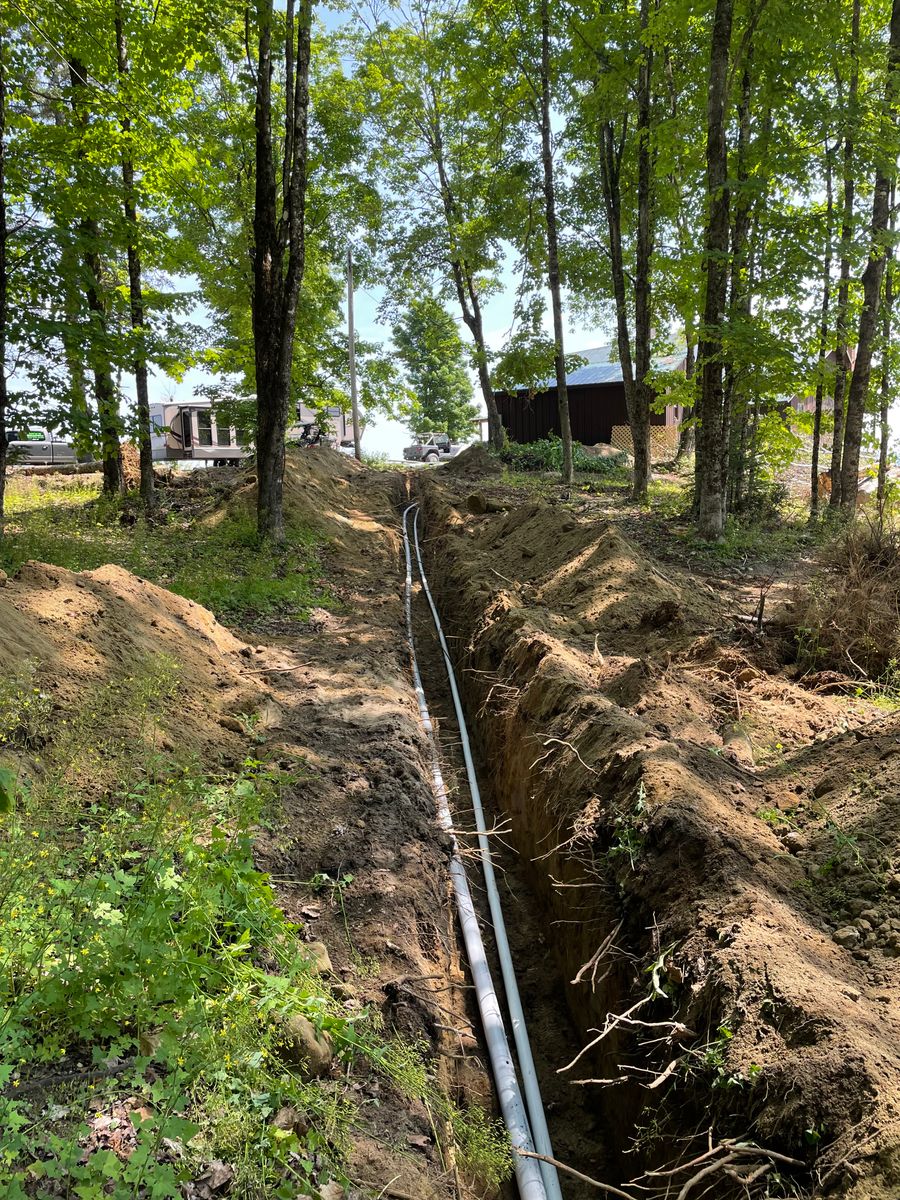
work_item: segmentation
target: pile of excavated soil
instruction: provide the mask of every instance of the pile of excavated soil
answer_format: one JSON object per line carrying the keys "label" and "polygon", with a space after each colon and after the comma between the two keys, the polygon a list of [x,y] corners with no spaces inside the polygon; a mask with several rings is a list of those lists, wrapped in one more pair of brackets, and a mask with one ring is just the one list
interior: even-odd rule
{"label": "pile of excavated soil", "polygon": [[[239,763],[250,753],[288,771],[279,813],[270,813],[254,839],[257,864],[271,875],[279,902],[297,926],[297,938],[316,945],[316,956],[350,1013],[379,1013],[387,1037],[399,1032],[423,1051],[428,1069],[463,1109],[492,1095],[470,1020],[469,994],[457,948],[444,842],[436,826],[428,750],[411,685],[398,567],[397,475],[366,470],[334,451],[318,449],[288,455],[285,498],[288,517],[325,534],[324,571],[339,602],[334,611],[317,611],[291,635],[251,649],[222,627],[209,611],[112,566],[81,574],[30,562],[0,588],[0,671],[8,675],[33,659],[38,685],[52,695],[54,724],[73,713],[96,691],[125,682],[144,664],[176,661],[179,686],[157,716],[168,748],[194,756],[211,770]],[[435,1200],[485,1195],[484,1188],[448,1173],[433,1111],[392,1085],[383,1074],[358,1062],[351,1073],[337,1059],[332,1073],[317,1084],[333,1093],[335,1104],[358,1103],[347,1171],[354,1194],[412,1196]],[[182,485],[199,520],[216,520],[235,505],[256,505],[252,481],[244,477],[222,489],[211,471],[210,479]],[[143,731],[113,711],[107,733],[136,741]],[[217,499],[209,512],[205,490]]]}
{"label": "pile of excavated soil", "polygon": [[[494,795],[557,932],[553,943],[569,1006],[588,1043],[606,1033],[566,1074],[591,1088],[618,1161],[618,1179],[663,1195],[715,1161],[723,1164],[696,1185],[719,1198],[783,1194],[885,1200],[900,1193],[900,912],[900,719],[860,700],[813,694],[784,675],[776,653],[741,636],[711,587],[669,565],[664,571],[607,524],[584,520],[561,505],[526,503],[504,514],[468,515],[463,488],[430,476],[419,480],[432,579],[467,688],[467,704]],[[725,1159],[728,1138],[765,1147]]]}
{"label": "pile of excavated soil", "polygon": [[196,757],[212,769],[239,756],[243,738],[220,723],[235,724],[236,714],[253,712],[265,701],[265,688],[244,670],[243,656],[251,652],[201,606],[139,578],[114,564],[81,573],[30,561],[0,588],[0,673],[14,681],[31,664],[42,690],[52,698],[51,726],[59,728],[64,719],[95,704],[103,710],[109,723],[102,733],[124,739],[157,736],[138,713],[130,715],[127,704],[103,704],[103,694],[120,687],[139,691],[140,676],[175,675],[175,701],[154,706],[155,723],[163,732],[163,746]]}
{"label": "pile of excavated soil", "polygon": [[455,478],[475,478],[485,476],[498,476],[502,474],[502,464],[492,456],[484,443],[476,442],[465,449],[443,466],[443,471]]}

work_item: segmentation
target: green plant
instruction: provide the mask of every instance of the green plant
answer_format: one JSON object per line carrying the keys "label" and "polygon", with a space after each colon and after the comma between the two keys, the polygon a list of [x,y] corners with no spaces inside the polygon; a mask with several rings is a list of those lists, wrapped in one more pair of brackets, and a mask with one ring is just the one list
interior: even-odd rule
{"label": "green plant", "polygon": [[37,680],[37,663],[30,660],[24,663],[16,675],[0,681],[0,745],[34,751],[45,744],[52,729],[53,700],[51,695],[39,686]]}
{"label": "green plant", "polygon": [[75,489],[47,487],[36,493],[17,479],[9,487],[10,526],[0,546],[0,567],[11,573],[30,558],[51,563],[76,571],[91,570],[112,562],[213,610],[219,616],[241,620],[273,613],[303,618],[314,605],[327,607],[332,602],[323,584],[319,559],[320,537],[307,526],[290,522],[286,544],[279,548],[259,538],[251,511],[216,509],[184,518],[172,511],[167,520],[149,522],[140,516],[131,524],[122,524],[123,502],[100,496],[98,487]]}
{"label": "green plant", "polygon": [[[498,455],[501,461],[514,471],[560,471],[562,466],[562,442],[557,436],[525,444],[507,442]],[[614,458],[601,458],[588,454],[580,444],[574,444],[574,463],[576,471],[600,475],[614,476],[621,471],[625,458],[624,454]]]}

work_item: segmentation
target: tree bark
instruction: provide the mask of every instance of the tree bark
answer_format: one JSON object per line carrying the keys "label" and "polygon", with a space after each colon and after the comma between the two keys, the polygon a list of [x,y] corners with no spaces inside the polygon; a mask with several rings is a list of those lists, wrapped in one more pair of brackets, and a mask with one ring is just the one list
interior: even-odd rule
{"label": "tree bark", "polygon": [[845,400],[850,366],[848,339],[848,311],[851,263],[850,256],[853,233],[853,215],[855,195],[854,162],[854,135],[857,110],[859,71],[860,0],[853,0],[851,35],[851,73],[846,127],[843,142],[843,211],[841,241],[841,259],[836,321],[836,369],[833,398],[833,411],[834,423],[831,462],[831,491],[829,501],[830,506],[836,508],[842,503],[842,462]]}
{"label": "tree bark", "polygon": [[889,227],[891,239],[886,255],[884,290],[882,305],[882,357],[880,387],[879,430],[879,462],[877,484],[877,500],[879,513],[883,514],[887,491],[887,467],[890,435],[889,414],[892,397],[892,371],[891,354],[892,314],[894,294],[893,279],[894,254],[893,237],[895,226],[895,185],[891,186]]}
{"label": "tree bark", "polygon": [[650,416],[654,392],[649,380],[652,357],[652,298],[651,265],[653,246],[652,206],[653,200],[653,171],[651,137],[651,83],[653,64],[653,51],[648,32],[650,0],[640,0],[640,21],[642,41],[638,83],[637,123],[638,145],[637,214],[638,218],[635,275],[635,352],[634,411],[632,419],[632,436],[634,461],[632,498],[640,502],[646,501],[651,472]]}
{"label": "tree bark", "polygon": [[[889,155],[889,163],[884,161],[885,151],[876,171],[871,221],[869,258],[862,277],[863,303],[859,321],[856,357],[848,394],[841,476],[841,510],[851,516],[855,511],[858,495],[858,476],[863,426],[885,265],[886,238],[889,222],[891,186],[897,171],[897,153],[895,148]],[[900,0],[893,0],[891,16],[882,126],[883,145],[896,147],[898,124],[896,104],[900,87]]]}
{"label": "tree bark", "polygon": [[623,121],[621,137],[617,140],[613,121],[602,122],[600,136],[600,172],[606,212],[610,252],[610,261],[616,316],[617,344],[623,380],[627,414],[633,442],[635,466],[633,491],[637,493],[638,481],[637,450],[641,441],[645,460],[649,438],[649,413],[643,427],[640,419],[628,319],[628,310],[622,234],[620,172],[626,134],[626,117]]}
{"label": "tree bark", "polygon": [[255,113],[255,199],[252,264],[253,272],[252,311],[257,399],[257,426],[256,443],[258,488],[257,521],[259,534],[280,544],[285,538],[283,495],[286,432],[289,420],[296,312],[305,265],[305,211],[308,159],[309,70],[311,47],[311,3],[302,3],[294,47],[294,0],[287,2],[285,48],[287,92],[284,152],[280,173],[282,189],[281,215],[278,211],[278,186],[273,148],[272,53],[273,0],[257,0],[256,13],[259,26]]}
{"label": "tree bark", "polygon": [[696,516],[698,534],[707,539],[718,539],[723,531],[722,424],[724,412],[722,361],[722,322],[725,313],[729,240],[729,193],[727,183],[728,152],[727,144],[728,69],[733,18],[733,0],[716,0],[711,39],[710,68],[707,111],[706,176],[708,207],[704,246],[706,287],[702,329],[698,349],[700,368],[700,386],[697,399]]}
{"label": "tree bark", "polygon": [[[109,339],[108,316],[103,275],[103,266],[99,251],[100,235],[96,220],[85,216],[79,223],[78,231],[82,246],[82,257],[85,269],[84,295],[90,322],[88,356],[94,380],[94,390],[98,413],[104,493],[112,495],[123,494],[125,489],[120,440],[121,426],[117,394],[113,381],[108,345]],[[87,114],[83,101],[86,84],[86,71],[79,59],[73,58],[68,62],[71,90],[71,106],[78,128],[85,129]],[[76,162],[83,160],[83,150],[78,148]]]}
{"label": "tree bark", "polygon": [[824,390],[824,364],[827,356],[832,259],[833,194],[831,156],[826,142],[825,153],[826,179],[826,247],[823,265],[822,298],[820,316],[817,383],[816,388],[811,463],[811,486],[810,517],[814,522],[818,516],[819,500],[819,466],[821,431]]}
{"label": "tree bark", "polygon": [[0,26],[0,541],[4,536],[6,469],[9,437],[7,426],[8,393],[7,388],[6,365],[8,306],[8,234],[6,192],[6,75],[4,30]]}
{"label": "tree bark", "polygon": [[[685,458],[694,453],[695,443],[695,428],[692,422],[694,413],[694,406],[690,405],[683,407],[682,411],[678,445],[675,460],[676,467]],[[694,381],[694,347],[691,334],[686,325],[685,377],[686,381]]]}
{"label": "tree bark", "polygon": [[[731,319],[748,319],[751,312],[752,286],[750,235],[753,207],[748,188],[748,157],[751,131],[752,67],[752,41],[747,46],[738,110],[737,187],[733,210],[728,308]],[[744,470],[748,425],[747,407],[740,408],[739,375],[732,357],[725,365],[722,446],[723,522],[730,508],[739,508],[744,498]],[[733,429],[736,411],[739,417],[737,436]]]}
{"label": "tree bark", "polygon": [[489,445],[496,450],[502,449],[504,441],[504,430],[490,378],[488,349],[485,338],[481,303],[474,277],[464,256],[458,253],[455,231],[462,222],[462,215],[448,175],[440,110],[436,93],[432,87],[432,127],[428,135],[429,147],[436,165],[448,235],[451,269],[456,294],[463,320],[469,330],[475,344],[477,372],[481,391],[487,412]]}
{"label": "tree bark", "polygon": [[[145,323],[138,221],[134,182],[134,167],[130,144],[131,122],[124,107],[120,122],[124,137],[122,159],[123,208],[128,234],[127,256],[129,283],[130,319],[133,333],[137,339],[133,367],[135,383],[140,469],[140,497],[148,512],[155,506],[155,489],[154,485],[147,361],[143,342]],[[114,20],[119,84],[122,89],[129,67],[120,0],[116,0],[115,16]]]}
{"label": "tree bark", "polygon": [[574,483],[574,466],[571,427],[567,392],[557,219],[551,133],[551,70],[549,0],[541,0],[540,130],[547,241],[548,279],[551,301],[555,347],[554,361],[563,458],[562,469],[562,481],[566,484]]}

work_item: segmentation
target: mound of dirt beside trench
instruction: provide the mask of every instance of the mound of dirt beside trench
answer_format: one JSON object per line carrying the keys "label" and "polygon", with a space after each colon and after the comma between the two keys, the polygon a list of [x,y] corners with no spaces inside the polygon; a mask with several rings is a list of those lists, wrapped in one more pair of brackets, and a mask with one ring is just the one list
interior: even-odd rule
{"label": "mound of dirt beside trench", "polygon": [[[52,699],[48,735],[56,741],[65,719],[86,710],[96,712],[99,735],[140,742],[144,736],[159,750],[175,749],[212,771],[239,761],[245,740],[237,714],[255,713],[266,703],[266,688],[244,670],[249,649],[202,607],[111,564],[82,574],[47,564],[28,562],[0,588],[0,672],[10,681],[33,669],[42,691]],[[171,679],[175,695],[160,703],[149,700],[152,723],[133,701],[144,684],[153,690]],[[25,768],[34,756],[22,755]]]}
{"label": "mound of dirt beside trench", "polygon": [[554,930],[555,971],[588,1050],[564,1072],[590,1089],[605,1123],[616,1168],[606,1181],[640,1187],[650,1196],[675,1194],[706,1166],[697,1192],[723,1198],[780,1194],[882,1200],[900,1195],[900,905],[900,720],[861,701],[813,694],[788,677],[773,650],[741,638],[713,587],[672,567],[661,568],[614,530],[571,505],[535,502],[478,517],[466,510],[466,487],[433,475],[415,481],[423,507],[429,573],[457,659],[496,820],[505,817]]}
{"label": "mound of dirt beside trench", "polygon": [[[48,739],[62,745],[64,721],[95,704],[105,723],[97,734],[192,759],[210,773],[238,767],[249,754],[287,769],[280,807],[255,834],[255,860],[272,878],[278,899],[349,1011],[379,1013],[387,1035],[399,1033],[426,1051],[430,1070],[460,1106],[491,1103],[491,1092],[473,1029],[448,892],[447,850],[436,825],[429,754],[411,684],[398,568],[401,552],[396,508],[401,480],[392,473],[370,471],[334,451],[319,449],[289,455],[284,487],[287,518],[324,534],[323,572],[337,603],[258,646],[247,646],[205,609],[113,566],[78,574],[53,566],[28,562],[14,578],[0,580],[0,673],[9,678],[31,669],[35,684],[52,699]],[[482,1195],[485,1189],[447,1174],[430,1110],[364,1062],[354,1064],[351,1087],[345,1064],[335,1059],[332,1074],[319,1082],[342,1104],[355,1100],[354,1137],[346,1168],[360,1195],[412,1195],[430,1200]],[[164,701],[151,702],[153,721],[143,721],[123,702],[138,676],[168,675],[175,680]],[[201,520],[217,521],[230,506],[255,506],[253,479],[245,479]],[[45,745],[18,752],[24,774],[40,772]],[[99,770],[95,780],[79,778],[78,785],[108,793],[113,782]]]}

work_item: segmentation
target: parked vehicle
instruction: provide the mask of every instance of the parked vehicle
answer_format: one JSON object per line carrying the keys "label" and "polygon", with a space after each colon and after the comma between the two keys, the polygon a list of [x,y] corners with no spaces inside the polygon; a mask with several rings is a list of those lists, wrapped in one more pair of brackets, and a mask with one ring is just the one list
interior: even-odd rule
{"label": "parked vehicle", "polygon": [[429,463],[433,463],[453,457],[460,452],[461,447],[453,444],[446,433],[422,434],[420,440],[403,450],[404,460]]}
{"label": "parked vehicle", "polygon": [[8,445],[9,460],[11,465],[71,465],[79,461],[73,443],[43,427],[30,427],[14,431]]}
{"label": "parked vehicle", "polygon": [[324,445],[333,445],[333,440],[317,423],[304,423],[298,441],[300,448]]}

